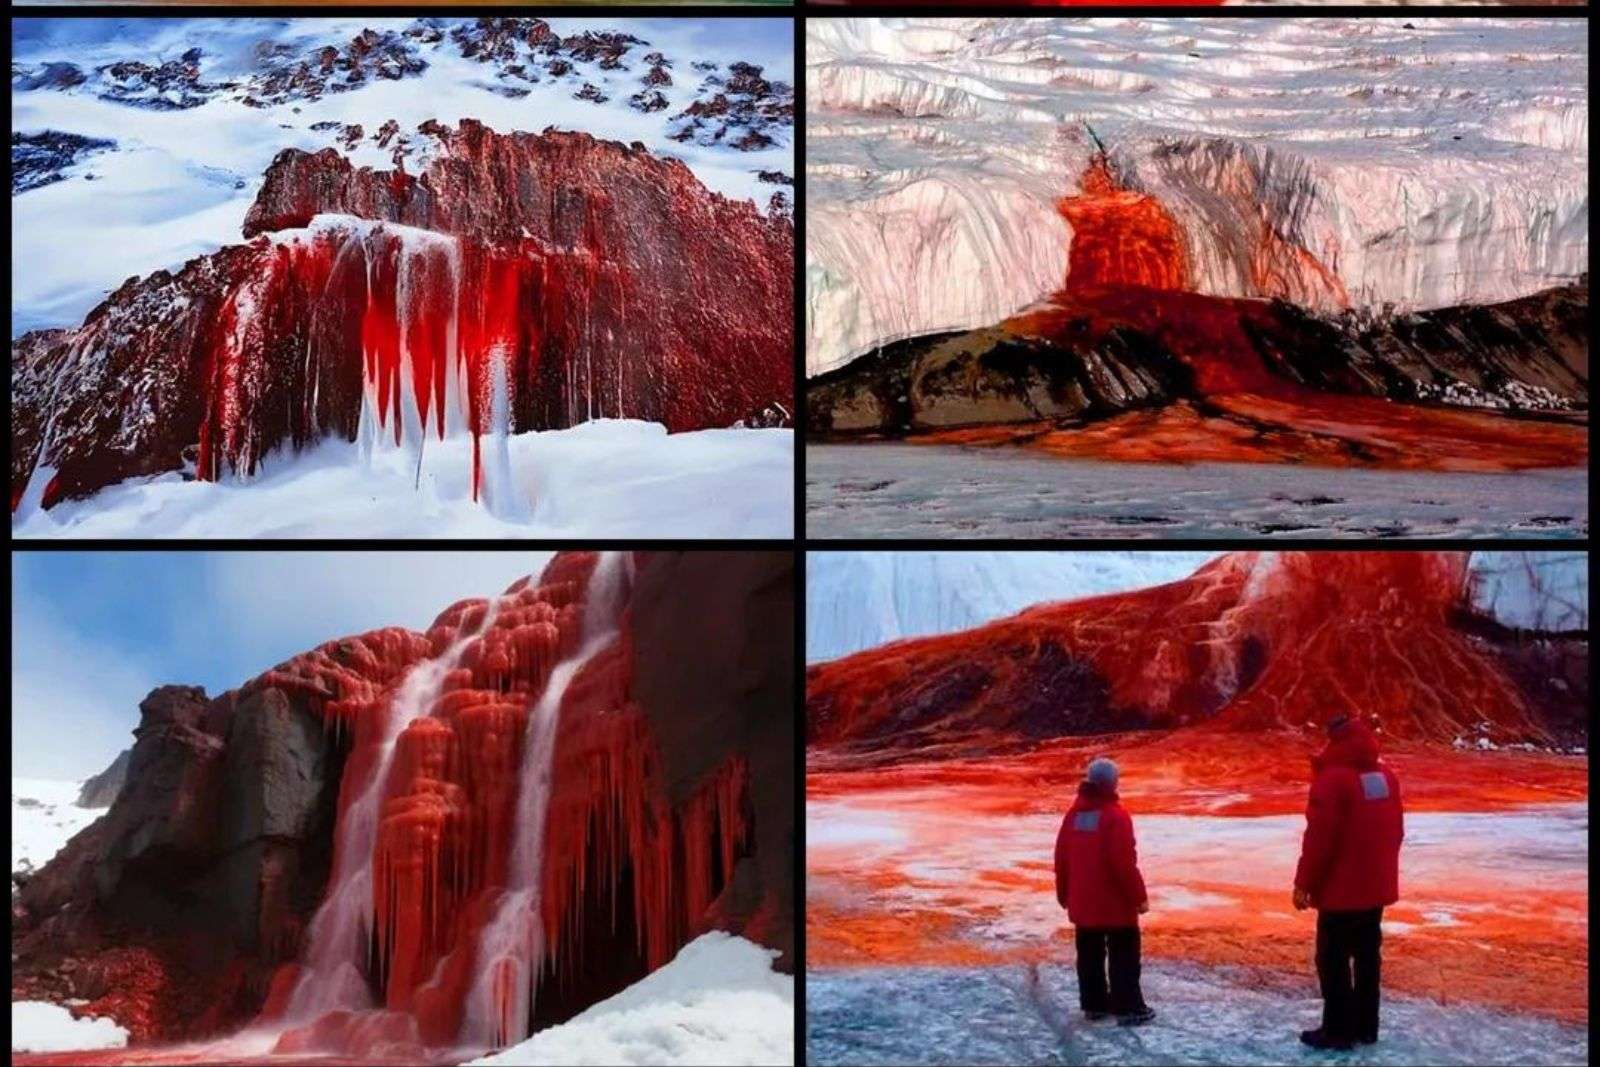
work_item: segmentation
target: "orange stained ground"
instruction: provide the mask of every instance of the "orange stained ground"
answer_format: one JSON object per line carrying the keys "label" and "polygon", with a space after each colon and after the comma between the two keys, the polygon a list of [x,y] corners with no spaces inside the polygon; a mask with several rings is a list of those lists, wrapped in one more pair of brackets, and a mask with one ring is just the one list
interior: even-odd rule
{"label": "orange stained ground", "polygon": [[984,447],[1023,446],[1061,457],[1140,463],[1287,463],[1325,467],[1491,473],[1521,470],[1585,466],[1589,458],[1586,426],[1555,420],[1519,419],[1493,413],[1402,405],[1372,397],[1324,395],[1312,404],[1244,394],[1211,397],[1209,413],[1184,400],[1162,408],[1128,412],[1081,427],[1061,429],[1046,421],[936,431],[907,438],[908,443]]}
{"label": "orange stained ground", "polygon": [[[842,757],[812,752],[808,774],[807,945],[811,965],[976,965],[1071,958],[1071,928],[1054,900],[1050,847],[1085,760],[1112,750],[1122,768],[1124,802],[1134,816],[1153,909],[1142,921],[1146,954],[1210,964],[1255,966],[1309,983],[1314,918],[1292,910],[1289,897],[1309,769],[1306,750],[1288,741],[1188,730],[1051,743],[1011,756],[853,770]],[[1466,1000],[1578,1022],[1587,1019],[1587,858],[1570,864],[1522,862],[1490,825],[1472,821],[1492,812],[1518,819],[1587,800],[1587,758],[1528,752],[1465,752],[1414,743],[1395,746],[1384,755],[1401,779],[1413,836],[1402,857],[1402,901],[1386,911],[1385,985],[1393,990],[1452,1002]]]}

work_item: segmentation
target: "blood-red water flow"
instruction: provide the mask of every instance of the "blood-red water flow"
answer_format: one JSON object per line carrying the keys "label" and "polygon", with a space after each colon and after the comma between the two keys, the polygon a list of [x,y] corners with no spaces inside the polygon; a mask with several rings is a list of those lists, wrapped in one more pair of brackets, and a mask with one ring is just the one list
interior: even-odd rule
{"label": "blood-red water flow", "polygon": [[1466,732],[1491,728],[1499,741],[1533,741],[1545,739],[1518,688],[1495,658],[1454,622],[1466,606],[1467,554],[1443,552],[1242,552],[1225,555],[1184,580],[1149,589],[1039,606],[970,631],[894,643],[809,669],[806,712],[812,737],[818,744],[874,746],[879,760],[938,745],[1028,744],[1042,737],[1185,726],[1229,731],[1316,727],[1335,715],[1356,712],[1376,722],[1387,737],[1448,742]]}
{"label": "blood-red water flow", "polygon": [[[632,557],[619,553],[562,553],[533,581],[519,581],[498,598],[466,600],[445,611],[424,635],[394,628],[323,646],[270,671],[252,684],[307,696],[346,749],[329,887],[296,957],[281,966],[250,1040],[269,1040],[272,1055],[434,1060],[519,1042],[535,1027],[534,1005],[545,987],[613,992],[661,964],[716,919],[713,906],[745,841],[745,772],[737,757],[706,774],[681,796],[668,792],[650,723],[629,695],[632,655],[628,604]],[[639,962],[637,973],[591,945],[590,909],[628,909]]]}
{"label": "blood-red water flow", "polygon": [[[786,420],[793,394],[793,225],[787,217],[709,192],[685,165],[634,147],[575,133],[500,134],[465,119],[456,129],[435,128],[438,152],[421,176],[356,168],[336,151],[279,153],[245,220],[244,242],[122,286],[76,330],[57,333],[19,369],[12,508],[35,497],[43,508],[135,475],[192,468],[204,481],[254,473],[273,450],[296,450],[329,437],[424,450],[427,435],[472,434],[473,490],[497,510],[518,505],[504,464],[481,441],[622,417],[660,422],[671,433]],[[96,391],[84,375],[90,363],[115,389]]]}

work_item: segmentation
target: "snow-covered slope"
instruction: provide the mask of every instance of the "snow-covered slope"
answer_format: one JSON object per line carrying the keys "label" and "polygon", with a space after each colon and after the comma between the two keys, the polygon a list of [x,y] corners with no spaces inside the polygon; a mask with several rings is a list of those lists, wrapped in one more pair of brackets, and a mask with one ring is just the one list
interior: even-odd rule
{"label": "snow-covered slope", "polygon": [[1571,280],[1585,270],[1588,248],[1586,26],[1572,19],[1189,19],[1134,17],[1106,19],[812,19],[807,29],[807,368],[815,375],[891,339],[996,321],[1061,286],[1073,233],[1055,203],[1074,192],[1099,142],[1126,185],[1157,200],[1178,225],[1195,290],[1221,296],[1282,296],[1310,306],[1432,307],[1501,300]]}
{"label": "snow-covered slope", "polygon": [[[451,126],[472,117],[499,131],[579,130],[683,160],[711,190],[764,207],[793,172],[791,117],[783,114],[792,74],[792,46],[767,27],[778,21],[721,20],[711,30],[674,20],[552,19],[547,24],[561,38],[616,32],[637,38],[614,63],[605,46],[538,50],[502,27],[483,27],[477,19],[346,18],[154,20],[147,24],[36,20],[18,31],[13,57],[12,133],[56,131],[116,144],[67,164],[58,179],[12,196],[13,337],[34,328],[77,326],[84,314],[126,278],[165,268],[236,241],[269,162],[280,150],[338,148],[359,165],[392,168],[397,149],[409,173],[420,171],[429,141],[416,128],[429,119]],[[728,87],[739,61],[762,68],[773,92],[756,99]],[[720,92],[735,106],[708,117],[685,111],[711,106]],[[754,101],[747,115],[738,114],[741,100]],[[323,72],[324,49],[336,53]]]}
{"label": "snow-covered slope", "polygon": [[716,429],[668,435],[660,424],[631,420],[597,419],[569,429],[516,434],[494,443],[491,453],[500,497],[473,502],[471,484],[471,439],[463,435],[429,442],[421,457],[381,440],[367,453],[361,444],[329,440],[300,455],[273,454],[252,478],[217,482],[187,480],[179,472],[125,481],[82,501],[69,501],[47,511],[26,500],[14,516],[12,531],[17,537],[567,537],[791,537],[794,529],[792,429]]}
{"label": "snow-covered slope", "polygon": [[807,661],[817,663],[898,639],[967,629],[1038,603],[1151,586],[1187,576],[1214,554],[1205,552],[811,552],[807,558]]}
{"label": "snow-covered slope", "polygon": [[539,1032],[527,1041],[470,1064],[496,1067],[648,1064],[737,1065],[793,1064],[794,1058],[794,1026],[793,977],[773,972],[770,959],[776,954],[744,939],[713,931],[686,945],[672,962],[616,995],[593,1006],[566,1023]]}
{"label": "snow-covered slope", "polygon": [[82,783],[13,777],[11,795],[12,873],[30,873],[42,867],[75,835],[98,819],[106,810],[79,808],[76,802]]}

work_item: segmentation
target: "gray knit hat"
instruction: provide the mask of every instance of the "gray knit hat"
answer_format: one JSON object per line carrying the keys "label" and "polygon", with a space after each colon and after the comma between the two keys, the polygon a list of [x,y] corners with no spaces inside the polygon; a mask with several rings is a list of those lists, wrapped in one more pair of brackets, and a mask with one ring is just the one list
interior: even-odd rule
{"label": "gray knit hat", "polygon": [[1109,757],[1097,757],[1088,764],[1085,776],[1087,782],[1099,788],[1107,790],[1113,790],[1117,787],[1119,772],[1117,765]]}

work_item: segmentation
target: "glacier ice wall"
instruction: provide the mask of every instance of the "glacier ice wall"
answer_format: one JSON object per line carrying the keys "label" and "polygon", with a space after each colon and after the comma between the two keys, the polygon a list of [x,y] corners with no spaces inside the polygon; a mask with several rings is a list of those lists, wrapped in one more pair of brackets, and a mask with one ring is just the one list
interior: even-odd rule
{"label": "glacier ice wall", "polygon": [[821,662],[899,639],[967,629],[1039,603],[1159,585],[1189,575],[1216,553],[1167,551],[1037,552],[812,552],[807,557],[807,662]]}
{"label": "glacier ice wall", "polygon": [[1588,243],[1586,37],[1581,21],[1552,19],[1133,19],[828,19],[808,24],[807,368],[816,375],[892,339],[995,321],[1050,293],[1066,280],[1071,230],[1057,210],[1102,144],[1125,186],[1156,198],[1180,224],[1193,288],[1213,296],[1282,297],[1312,307],[1425,308],[1508,299],[1572,280],[1586,270]]}

